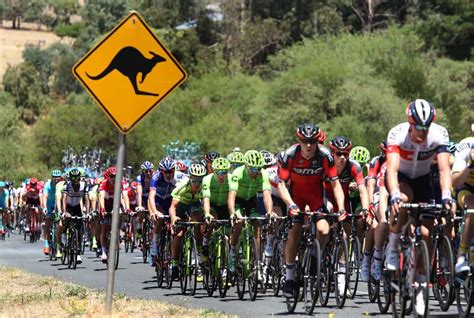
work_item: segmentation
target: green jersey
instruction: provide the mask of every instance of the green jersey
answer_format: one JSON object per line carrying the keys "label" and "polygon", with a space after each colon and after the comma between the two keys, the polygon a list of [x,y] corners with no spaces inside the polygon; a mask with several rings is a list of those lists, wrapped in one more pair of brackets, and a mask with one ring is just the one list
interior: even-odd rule
{"label": "green jersey", "polygon": [[271,191],[271,187],[268,173],[265,169],[261,169],[259,175],[254,179],[250,177],[246,166],[237,167],[229,177],[229,190],[237,192],[236,196],[242,199],[247,201],[255,197],[259,191]]}
{"label": "green jersey", "polygon": [[56,185],[55,190],[55,194],[56,196],[61,195],[66,188],[66,182],[64,181],[59,181]]}
{"label": "green jersey", "polygon": [[221,184],[218,183],[217,177],[213,174],[209,174],[203,178],[202,191],[202,196],[205,198],[209,198],[211,203],[216,206],[223,206],[227,204],[227,201],[229,189],[229,177]]}
{"label": "green jersey", "polygon": [[185,181],[187,182],[183,182],[177,185],[175,189],[173,190],[171,194],[172,198],[178,200],[181,204],[190,205],[198,202],[203,198],[202,193],[200,190],[198,191],[193,195],[191,191],[191,185],[189,180]]}

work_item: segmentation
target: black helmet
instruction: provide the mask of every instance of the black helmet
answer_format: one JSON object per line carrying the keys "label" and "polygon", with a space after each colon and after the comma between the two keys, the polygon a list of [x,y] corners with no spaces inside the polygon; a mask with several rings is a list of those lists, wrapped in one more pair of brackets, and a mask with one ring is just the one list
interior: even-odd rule
{"label": "black helmet", "polygon": [[219,153],[215,151],[211,151],[205,155],[204,158],[206,161],[207,162],[212,162],[216,159],[220,157],[221,157],[220,153]]}
{"label": "black helmet", "polygon": [[301,140],[305,140],[310,139],[318,140],[320,136],[321,132],[320,128],[313,124],[304,123],[306,124],[302,124],[297,128],[296,132],[296,136]]}
{"label": "black helmet", "polygon": [[352,144],[351,140],[344,136],[336,136],[338,137],[334,137],[329,143],[329,147],[333,150],[349,151],[351,150],[353,145]]}

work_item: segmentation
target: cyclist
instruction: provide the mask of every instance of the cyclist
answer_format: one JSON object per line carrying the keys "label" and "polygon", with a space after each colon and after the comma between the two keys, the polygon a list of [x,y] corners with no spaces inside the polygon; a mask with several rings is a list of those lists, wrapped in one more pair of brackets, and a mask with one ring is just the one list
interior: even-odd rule
{"label": "cyclist", "polygon": [[[55,207],[58,214],[62,214],[62,203],[63,191],[65,190],[67,182],[67,173],[63,171],[60,181],[58,181],[55,187],[55,198],[56,207]],[[60,220],[58,224],[57,232],[56,241],[57,246],[60,246],[61,240],[61,235],[63,227],[62,221]],[[61,258],[62,254],[61,248],[57,248],[56,256],[57,258]]]}
{"label": "cyclist", "polygon": [[212,167],[212,162],[216,159],[222,156],[219,153],[215,151],[209,151],[204,157],[207,174],[209,174],[213,172]]}
{"label": "cyclist", "polygon": [[100,236],[100,224],[98,216],[98,196],[100,183],[103,181],[103,178],[97,178],[93,179],[92,183],[89,188],[89,195],[91,210],[90,216],[92,241],[92,248],[94,251],[98,249],[97,240]]}
{"label": "cyclist", "polygon": [[9,192],[6,188],[6,185],[4,181],[0,181],[0,235],[3,235],[5,232],[4,226],[6,222],[5,223],[7,212],[9,208],[9,199],[8,201],[9,196]]}
{"label": "cyclist", "polygon": [[[85,211],[88,212],[90,207],[90,203],[88,195],[88,186],[86,182],[81,180],[81,173],[78,168],[74,168],[69,171],[69,180],[66,184],[65,188],[63,191],[62,212],[64,213],[64,229],[68,228],[71,216],[82,217],[83,215],[83,211],[82,206],[85,206]],[[73,220],[78,223],[79,237],[82,238],[82,224],[82,220]],[[66,240],[65,233],[62,233],[62,242],[64,246]],[[77,257],[77,263],[83,263],[79,254]],[[82,243],[82,239],[78,243],[80,247]]]}
{"label": "cyclist", "polygon": [[230,173],[231,173],[237,168],[245,164],[244,159],[244,154],[238,150],[239,151],[235,150],[228,154],[227,158],[231,164]]}
{"label": "cyclist", "polygon": [[[467,207],[469,209],[474,209],[474,124],[471,131],[472,135],[460,141],[456,149],[454,165],[452,169],[453,185],[458,188],[457,195],[457,202],[461,208]],[[471,253],[474,246],[474,218],[472,213],[465,215],[464,233],[462,235],[460,248],[458,254],[455,270],[456,274],[466,273],[470,270],[468,258],[469,249],[471,248]]]}
{"label": "cyclist", "polygon": [[[432,104],[422,99],[418,99],[409,103],[406,111],[408,122],[400,124],[391,129],[387,138],[387,184],[389,189],[391,206],[389,242],[387,249],[386,266],[388,270],[397,270],[399,266],[399,256],[398,247],[401,228],[407,222],[407,210],[399,208],[400,202],[430,202],[433,197],[430,185],[430,167],[432,160],[436,156],[440,173],[440,184],[442,192],[442,200],[446,209],[450,209],[452,204],[451,187],[451,172],[447,148],[449,137],[447,130],[443,127],[434,123],[436,112]],[[432,244],[430,233],[433,227],[433,219],[423,219],[421,233],[428,246],[429,253],[431,256]],[[416,296],[415,307],[417,314],[422,314],[426,311],[421,288]],[[418,283],[425,283],[429,273],[417,273],[416,279]],[[394,217],[398,213],[398,222],[394,224]]]}
{"label": "cyclist", "polygon": [[36,227],[39,230],[39,209],[42,205],[41,202],[41,198],[43,194],[43,189],[36,178],[31,178],[25,188],[23,195],[22,193],[23,202],[28,206],[26,216],[27,223],[26,228],[26,232],[29,232],[30,219],[34,213],[38,215]]}
{"label": "cyclist", "polygon": [[[290,216],[294,217],[294,224],[289,231],[288,240],[285,246],[286,279],[283,291],[284,296],[289,298],[293,297],[293,291],[295,287],[294,276],[294,264],[301,238],[303,217],[299,212],[308,206],[311,211],[315,211],[324,207],[323,198],[323,175],[329,179],[333,188],[338,210],[342,214],[344,210],[344,194],[339,182],[334,158],[328,149],[319,144],[322,133],[318,126],[305,123],[297,128],[296,135],[300,142],[287,149],[281,159],[278,174],[280,180],[278,186],[281,199],[285,202]],[[321,243],[321,249],[325,246],[330,227],[326,220],[322,219],[317,222],[318,239]],[[286,183],[291,183],[288,189]]]}
{"label": "cyclist", "polygon": [[[189,179],[184,181],[180,182],[172,192],[172,201],[169,210],[172,228],[173,228],[177,220],[190,218],[193,221],[202,221],[203,216],[201,203],[202,195],[201,189],[203,178],[206,174],[206,170],[205,166],[199,163],[193,163],[188,167]],[[177,279],[179,272],[178,267],[184,236],[184,229],[177,229],[171,243],[172,265],[172,279]],[[196,226],[194,235],[198,244],[201,244],[202,233],[200,228]]]}
{"label": "cyclist", "polygon": [[[264,164],[263,157],[259,151],[255,150],[249,150],[244,154],[245,165],[237,168],[233,171],[230,177],[228,201],[228,205],[230,217],[237,220],[233,225],[233,229],[230,240],[231,244],[230,253],[232,261],[231,271],[235,271],[235,262],[237,255],[237,245],[243,224],[239,219],[244,216],[259,216],[258,208],[257,195],[258,191],[262,191],[263,195],[263,201],[266,214],[270,216],[272,213],[273,204],[271,194],[271,187],[268,173],[263,168]],[[260,247],[261,249],[261,225],[257,222],[254,226],[254,233],[257,244],[259,258],[261,254]],[[261,277],[261,268],[258,269],[259,281]]]}
{"label": "cyclist", "polygon": [[[104,176],[105,178],[102,182],[99,187],[99,200],[101,221],[100,222],[101,226],[100,233],[100,241],[102,249],[101,259],[103,263],[107,263],[107,256],[106,251],[108,247],[107,244],[107,235],[109,234],[111,227],[111,214],[113,210],[114,190],[116,174],[117,174],[116,167],[112,166],[105,171]],[[129,209],[128,196],[125,188],[125,184],[124,180],[121,180],[121,194],[120,199],[122,208],[126,211],[130,210]]]}
{"label": "cyclist", "polygon": [[56,211],[56,185],[60,180],[63,173],[59,170],[53,170],[51,173],[51,179],[46,182],[44,190],[44,204],[43,208],[46,213],[44,229],[44,246],[43,251],[45,255],[49,255],[49,245],[51,228],[54,216],[54,212]]}
{"label": "cyclist", "polygon": [[154,221],[153,238],[150,247],[150,256],[149,263],[152,267],[158,251],[157,241],[162,229],[164,223],[162,217],[168,214],[172,199],[171,193],[179,182],[186,180],[186,176],[183,173],[175,171],[175,161],[169,157],[164,157],[159,164],[159,169],[152,177],[150,184],[150,190],[148,202],[151,220]]}
{"label": "cyclist", "polygon": [[185,163],[181,161],[178,161],[174,164],[176,165],[176,169],[184,174],[187,172],[187,167]]}
{"label": "cyclist", "polygon": [[142,210],[146,207],[148,207],[148,200],[151,180],[154,172],[154,164],[149,161],[144,161],[141,166],[142,173],[136,178],[137,186],[137,205],[138,211]]}

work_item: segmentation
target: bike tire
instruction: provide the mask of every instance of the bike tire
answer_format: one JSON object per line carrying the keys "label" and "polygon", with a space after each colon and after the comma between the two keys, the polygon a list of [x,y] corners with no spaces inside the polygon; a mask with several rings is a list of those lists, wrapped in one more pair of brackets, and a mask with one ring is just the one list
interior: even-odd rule
{"label": "bike tire", "polygon": [[361,266],[361,245],[358,237],[354,237],[350,240],[348,251],[349,261],[348,263],[349,265],[347,269],[349,272],[349,279],[347,285],[347,294],[350,299],[354,299],[356,294],[359,281],[359,277]]}
{"label": "bike tire", "polygon": [[254,237],[250,238],[250,251],[249,255],[250,257],[249,261],[248,274],[248,282],[249,296],[251,301],[255,301],[257,296],[259,283],[258,278],[258,272],[260,269],[259,259],[257,245],[256,241]]}
{"label": "bike tire", "polygon": [[322,254],[321,261],[320,273],[319,284],[319,298],[321,306],[327,306],[331,289],[331,286],[333,282],[332,265],[331,266],[332,261],[330,255],[332,247],[332,242],[328,242]]}
{"label": "bike tire", "polygon": [[[412,292],[412,304],[413,308],[412,311],[414,317],[421,317],[425,318],[428,314],[429,302],[429,298],[430,270],[428,249],[427,245],[425,241],[421,240],[415,248],[415,259],[416,261],[414,271],[415,269],[415,273],[423,272],[427,274],[425,274],[425,281],[419,284],[410,284],[415,287],[414,292]],[[416,307],[416,296],[419,291],[423,294],[424,304],[425,304],[423,312],[417,312]]]}
{"label": "bike tire", "polygon": [[320,248],[318,240],[314,240],[311,245],[307,247],[304,254],[303,263],[304,276],[303,285],[303,294],[304,306],[306,314],[312,315],[316,304],[316,302],[319,297],[319,286],[320,264]]}
{"label": "bike tire", "polygon": [[272,281],[273,295],[278,296],[281,289],[284,273],[284,266],[285,266],[283,258],[283,241],[279,239],[275,239],[273,247],[274,254],[271,260],[270,265],[271,270],[272,274]]}
{"label": "bike tire", "polygon": [[157,257],[156,255],[157,263],[155,264],[155,268],[157,285],[159,288],[162,287],[164,278],[164,270],[163,266],[164,262],[164,257],[165,249],[164,245],[165,241],[164,237],[161,234],[160,236],[157,243],[158,249]]}
{"label": "bike tire", "polygon": [[[348,283],[350,278],[349,276],[348,263],[349,258],[348,253],[348,246],[347,241],[343,240],[337,242],[334,252],[333,257],[334,281],[335,287],[334,285],[336,304],[338,308],[343,308],[346,300],[347,296]],[[339,285],[339,281],[343,276],[345,281],[344,287],[340,291]],[[344,263],[344,267],[341,266],[341,259],[337,255],[341,255],[343,264]],[[344,271],[341,269],[344,268]]]}
{"label": "bike tire", "polygon": [[382,265],[381,279],[377,282],[376,287],[377,305],[381,314],[386,314],[391,306],[391,274],[384,266],[386,257],[384,252],[382,256],[381,267]]}
{"label": "bike tire", "polygon": [[230,279],[230,273],[228,269],[229,259],[230,256],[229,251],[229,245],[228,240],[229,239],[225,238],[219,241],[220,256],[218,256],[216,267],[219,269],[217,282],[219,291],[219,297],[222,298],[226,297],[226,294],[229,287]]}
{"label": "bike tire", "polygon": [[239,245],[238,251],[234,266],[235,267],[236,283],[235,281],[238,297],[241,301],[244,297],[246,285],[246,272],[244,264],[243,265],[245,254],[245,245],[249,243],[247,243],[243,241],[241,241]]}
{"label": "bike tire", "polygon": [[[434,279],[433,288],[433,293],[438,301],[440,308],[444,311],[448,311],[454,295],[454,257],[450,239],[445,235],[440,235],[439,243],[435,252],[435,257],[436,261],[433,267],[433,275]],[[447,264],[441,264],[441,260],[445,260]]]}
{"label": "bike tire", "polygon": [[302,284],[302,274],[303,276],[301,265],[302,267],[301,260],[302,256],[300,252],[296,259],[294,267],[294,276],[295,278],[294,282],[295,284],[292,298],[286,298],[286,302],[287,310],[288,313],[293,313],[295,310],[298,302],[302,296],[300,292],[300,288]]}

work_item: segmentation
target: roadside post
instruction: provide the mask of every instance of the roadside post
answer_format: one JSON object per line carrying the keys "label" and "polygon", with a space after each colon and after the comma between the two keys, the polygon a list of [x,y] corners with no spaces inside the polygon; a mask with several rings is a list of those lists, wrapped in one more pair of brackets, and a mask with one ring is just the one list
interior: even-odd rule
{"label": "roadside post", "polygon": [[111,313],[114,288],[115,268],[115,254],[119,237],[119,211],[122,188],[121,184],[122,180],[125,152],[125,137],[132,129],[142,119],[167,96],[186,80],[187,76],[184,69],[152,32],[141,16],[136,11],[132,11],[121,22],[81,59],[76,64],[72,70],[73,74],[77,78],[118,130],[118,151],[116,167],[117,173],[114,188],[114,196],[111,237],[109,251],[105,309],[107,313]]}

